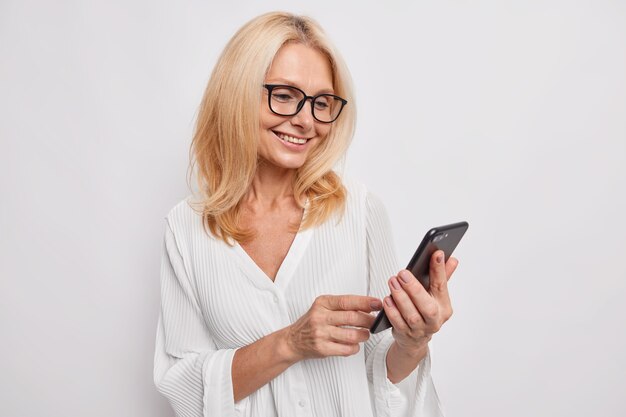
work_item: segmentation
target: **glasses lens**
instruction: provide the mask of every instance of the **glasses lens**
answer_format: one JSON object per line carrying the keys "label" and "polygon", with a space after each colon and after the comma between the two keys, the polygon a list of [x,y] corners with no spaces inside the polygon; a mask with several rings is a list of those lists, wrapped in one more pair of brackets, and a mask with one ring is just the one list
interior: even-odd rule
{"label": "glasses lens", "polygon": [[344,104],[342,100],[333,95],[327,94],[322,94],[324,95],[317,96],[313,105],[313,113],[314,117],[320,121],[325,122],[332,122],[337,118],[341,111]]}
{"label": "glasses lens", "polygon": [[298,104],[303,100],[304,96],[299,90],[287,86],[283,87],[276,87],[272,89],[270,100],[270,107],[272,111],[280,115],[288,116],[293,115],[298,112]]}

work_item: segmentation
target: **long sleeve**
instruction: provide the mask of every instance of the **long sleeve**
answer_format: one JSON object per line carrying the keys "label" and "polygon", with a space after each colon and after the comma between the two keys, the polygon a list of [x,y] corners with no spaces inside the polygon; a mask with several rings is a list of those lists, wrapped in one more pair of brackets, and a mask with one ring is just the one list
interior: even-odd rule
{"label": "long sleeve", "polygon": [[[443,416],[437,395],[430,374],[430,353],[425,357],[411,374],[398,384],[394,384],[387,378],[386,355],[394,340],[390,328],[377,334],[373,334],[365,345],[366,368],[374,413],[378,417],[436,417]],[[368,193],[365,201],[369,294],[382,299],[390,293],[387,284],[388,278],[397,273],[399,269],[395,253],[389,220],[383,204],[379,199]]]}
{"label": "long sleeve", "polygon": [[206,328],[197,297],[197,292],[189,278],[173,232],[169,224],[166,228],[161,269],[161,310],[158,323],[154,363],[154,381],[157,388],[170,402],[178,417],[199,417],[232,416],[236,415],[233,393],[231,368],[235,349],[217,349]]}

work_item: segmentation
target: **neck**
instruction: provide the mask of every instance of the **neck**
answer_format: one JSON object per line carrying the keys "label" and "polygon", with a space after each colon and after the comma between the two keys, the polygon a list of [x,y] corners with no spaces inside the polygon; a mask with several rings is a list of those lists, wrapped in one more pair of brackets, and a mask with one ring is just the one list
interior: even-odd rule
{"label": "neck", "polygon": [[245,199],[249,204],[260,205],[266,207],[275,206],[284,202],[293,200],[293,182],[295,178],[296,170],[280,168],[268,164],[260,160],[250,188]]}

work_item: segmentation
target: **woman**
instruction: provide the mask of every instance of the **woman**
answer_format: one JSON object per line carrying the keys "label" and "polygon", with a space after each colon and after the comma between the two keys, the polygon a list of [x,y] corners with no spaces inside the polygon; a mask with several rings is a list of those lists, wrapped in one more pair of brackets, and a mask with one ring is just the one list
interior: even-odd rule
{"label": "woman", "polygon": [[[168,213],[162,269],[162,308],[158,327],[155,360],[155,385],[169,400],[178,416],[412,416],[441,414],[429,371],[428,340],[452,314],[446,284],[458,262],[452,258],[445,264],[437,251],[431,262],[431,293],[427,292],[407,270],[397,272],[389,224],[382,204],[359,184],[344,184],[332,168],[345,153],[354,130],[355,109],[348,71],[319,26],[310,19],[282,13],[270,13],[252,20],[236,33],[226,47],[213,72],[202,101],[191,151],[197,168],[200,199],[182,201]],[[395,328],[375,335],[368,333],[376,311],[383,308]]]}

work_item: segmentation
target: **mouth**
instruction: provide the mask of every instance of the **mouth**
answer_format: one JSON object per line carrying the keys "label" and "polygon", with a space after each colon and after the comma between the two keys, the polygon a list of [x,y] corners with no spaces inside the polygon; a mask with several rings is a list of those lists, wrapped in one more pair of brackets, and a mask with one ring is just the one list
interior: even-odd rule
{"label": "mouth", "polygon": [[302,145],[308,142],[311,138],[304,138],[292,136],[281,132],[276,131],[272,131],[279,139],[285,142],[294,143],[292,144]]}

